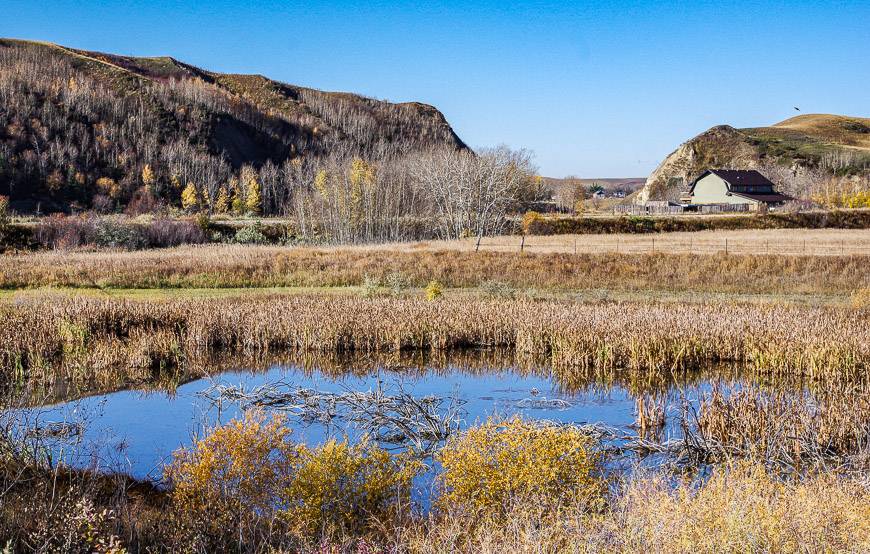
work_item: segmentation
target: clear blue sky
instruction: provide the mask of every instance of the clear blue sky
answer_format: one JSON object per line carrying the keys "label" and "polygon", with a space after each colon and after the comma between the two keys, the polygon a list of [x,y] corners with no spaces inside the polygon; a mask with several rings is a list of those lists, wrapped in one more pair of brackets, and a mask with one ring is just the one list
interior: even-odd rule
{"label": "clear blue sky", "polygon": [[806,113],[835,113],[870,116],[870,0],[749,2],[732,1],[634,2],[381,2],[174,1],[164,0],[94,1],[4,0],[0,9],[0,36],[46,40],[74,47],[134,55],[169,55],[215,71],[257,73],[291,83],[329,90],[345,90],[393,101],[419,100],[441,108],[459,135],[472,146],[503,144],[534,150],[543,175],[592,177],[643,176],[681,142],[713,125],[761,126],[795,115],[794,105]]}

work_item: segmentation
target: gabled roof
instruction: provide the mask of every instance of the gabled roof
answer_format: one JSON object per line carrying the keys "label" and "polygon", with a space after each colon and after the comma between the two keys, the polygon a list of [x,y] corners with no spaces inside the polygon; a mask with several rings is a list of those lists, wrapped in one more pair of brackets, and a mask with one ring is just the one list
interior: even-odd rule
{"label": "gabled roof", "polygon": [[698,178],[692,182],[691,189],[694,189],[695,184],[701,179],[710,174],[714,174],[721,178],[732,186],[767,186],[774,187],[774,184],[763,175],[755,170],[740,170],[718,169],[705,170]]}
{"label": "gabled roof", "polygon": [[772,182],[759,172],[755,170],[728,170],[716,169],[710,171],[732,185],[771,186],[775,186]]}

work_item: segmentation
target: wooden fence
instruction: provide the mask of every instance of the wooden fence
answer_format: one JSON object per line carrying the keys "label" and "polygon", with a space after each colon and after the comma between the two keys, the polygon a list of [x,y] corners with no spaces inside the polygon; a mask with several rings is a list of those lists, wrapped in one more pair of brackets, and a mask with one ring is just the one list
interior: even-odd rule
{"label": "wooden fence", "polygon": [[617,239],[613,240],[585,241],[581,238],[570,241],[554,242],[552,236],[546,238],[550,242],[537,242],[534,237],[521,236],[509,241],[502,237],[497,240],[482,240],[478,246],[472,245],[475,250],[488,251],[536,253],[571,253],[576,254],[599,253],[638,253],[741,254],[811,255],[854,256],[870,255],[870,242],[864,241],[767,240],[743,240],[730,238],[718,239],[707,238],[701,239],[675,239],[652,236],[628,240]]}

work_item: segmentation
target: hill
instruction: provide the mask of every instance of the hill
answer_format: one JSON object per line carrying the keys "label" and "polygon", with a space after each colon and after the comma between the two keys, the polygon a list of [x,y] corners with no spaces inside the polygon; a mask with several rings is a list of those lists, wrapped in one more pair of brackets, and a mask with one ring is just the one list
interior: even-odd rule
{"label": "hill", "polygon": [[201,190],[216,190],[215,183],[226,183],[246,165],[260,171],[264,165],[274,166],[337,155],[371,157],[438,147],[466,149],[443,115],[433,106],[415,102],[395,104],[348,93],[326,92],[274,81],[259,75],[221,74],[196,67],[169,57],[133,57],[79,50],[48,43],[0,39],[0,195],[9,195],[18,210],[89,208],[97,203],[123,205],[135,200],[145,180],[154,196],[179,198],[183,184],[194,181]]}
{"label": "hill", "polygon": [[714,127],[684,143],[666,158],[649,177],[639,197],[639,201],[662,199],[677,199],[681,190],[707,168],[757,169],[774,181],[784,193],[799,198],[808,198],[817,194],[821,187],[866,187],[870,176],[870,119],[826,114],[809,114],[795,117],[768,127],[737,129],[727,125]]}

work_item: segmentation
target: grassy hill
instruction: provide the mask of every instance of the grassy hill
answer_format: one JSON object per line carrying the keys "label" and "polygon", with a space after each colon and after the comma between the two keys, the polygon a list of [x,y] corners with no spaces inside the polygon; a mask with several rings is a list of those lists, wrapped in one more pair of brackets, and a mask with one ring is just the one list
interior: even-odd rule
{"label": "grassy hill", "polygon": [[169,57],[133,57],[79,50],[48,43],[0,39],[0,195],[10,195],[14,206],[25,211],[39,204],[42,210],[92,207],[95,201],[124,205],[135,200],[143,182],[141,176],[146,164],[153,173],[152,192],[159,197],[180,195],[179,186],[192,181],[205,188],[212,182],[227,182],[246,164],[259,171],[265,163],[276,166],[335,155],[370,157],[437,147],[466,148],[442,114],[432,106],[415,102],[396,104],[347,93],[321,91],[274,81],[259,75],[221,74],[196,67]]}
{"label": "grassy hill", "polygon": [[647,180],[639,199],[675,199],[681,190],[707,168],[756,169],[767,175],[786,193],[799,198],[810,198],[824,185],[844,188],[866,187],[870,172],[870,119],[828,114],[809,114],[798,116],[768,127],[738,129],[725,125],[715,127],[689,140],[666,158]]}

